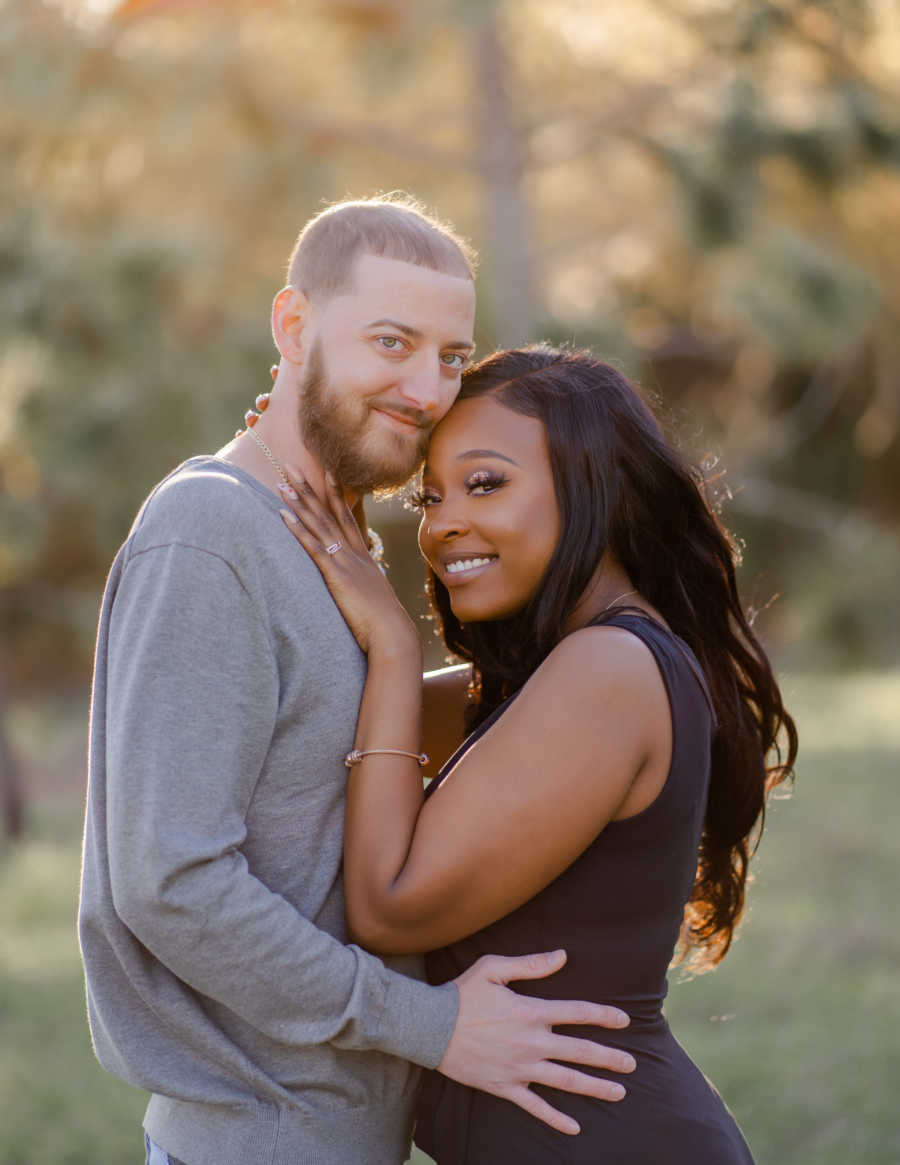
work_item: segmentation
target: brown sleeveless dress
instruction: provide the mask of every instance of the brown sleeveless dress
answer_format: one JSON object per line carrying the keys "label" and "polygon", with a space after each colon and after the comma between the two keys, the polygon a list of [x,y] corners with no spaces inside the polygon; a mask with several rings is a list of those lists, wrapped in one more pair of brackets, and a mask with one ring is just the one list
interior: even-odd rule
{"label": "brown sleeveless dress", "polygon": [[[671,1034],[661,1008],[667,989],[666,973],[678,938],[685,905],[693,885],[708,788],[712,711],[699,663],[681,639],[648,617],[620,611],[594,621],[624,628],[642,640],[653,653],[667,689],[673,723],[673,759],[664,787],[651,805],[633,817],[609,824],[565,872],[517,910],[474,934],[426,956],[429,982],[439,984],[458,976],[484,954],[515,955],[565,948],[569,956],[564,969],[547,979],[514,984],[516,990],[536,997],[581,999],[618,1005],[632,1017],[625,1031],[573,1027],[559,1030],[629,1050],[638,1062],[634,1074],[594,1073],[622,1081],[628,1092],[622,1101],[610,1103],[539,1087],[535,1090],[579,1122],[582,1132],[574,1138],[554,1131],[510,1102],[456,1083],[435,1072],[425,1074],[414,1141],[441,1165],[753,1165],[749,1148],[723,1101]],[[460,757],[504,712],[503,704],[463,744],[428,788],[432,793]]]}

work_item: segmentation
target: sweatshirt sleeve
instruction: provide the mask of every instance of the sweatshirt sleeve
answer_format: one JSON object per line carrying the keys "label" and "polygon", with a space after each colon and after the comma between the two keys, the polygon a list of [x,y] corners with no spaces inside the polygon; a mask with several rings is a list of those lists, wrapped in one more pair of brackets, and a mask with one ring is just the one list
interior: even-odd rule
{"label": "sweatshirt sleeve", "polygon": [[162,964],[191,987],[224,1005],[269,1038],[299,1047],[328,1042],[350,1049],[378,1049],[432,1068],[440,1061],[455,1024],[459,998],[452,984],[437,989],[387,969],[379,959],[322,931],[252,874],[240,848],[246,836],[246,815],[275,727],[279,679],[268,628],[230,563],[204,549],[174,543],[139,552],[130,559],[119,582],[110,617],[107,668],[107,829],[110,878],[115,909],[122,921]]}

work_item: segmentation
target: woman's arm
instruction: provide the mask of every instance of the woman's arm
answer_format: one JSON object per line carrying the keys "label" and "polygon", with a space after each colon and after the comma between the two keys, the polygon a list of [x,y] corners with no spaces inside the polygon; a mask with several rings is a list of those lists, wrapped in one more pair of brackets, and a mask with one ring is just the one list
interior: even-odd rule
{"label": "woman's arm", "polygon": [[[587,847],[610,820],[637,812],[652,801],[664,783],[671,753],[671,724],[666,691],[651,653],[639,640],[619,628],[595,628],[573,633],[557,647],[503,715],[465,755],[423,807],[416,789],[416,763],[382,756],[354,770],[349,783],[345,849],[345,877],[349,923],[358,942],[383,954],[429,950],[470,934],[520,906],[564,871]],[[397,715],[399,686],[413,665],[371,655],[360,734],[390,724],[395,732],[410,723]]]}

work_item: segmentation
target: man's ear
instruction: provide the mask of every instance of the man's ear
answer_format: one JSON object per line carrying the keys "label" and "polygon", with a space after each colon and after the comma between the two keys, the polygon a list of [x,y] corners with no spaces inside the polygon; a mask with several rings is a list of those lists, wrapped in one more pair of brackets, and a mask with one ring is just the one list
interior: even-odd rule
{"label": "man's ear", "polygon": [[305,356],[305,347],[303,341],[303,333],[309,316],[310,306],[307,296],[302,292],[287,285],[275,297],[272,310],[272,331],[276,346],[283,357],[291,363],[299,365],[303,363]]}

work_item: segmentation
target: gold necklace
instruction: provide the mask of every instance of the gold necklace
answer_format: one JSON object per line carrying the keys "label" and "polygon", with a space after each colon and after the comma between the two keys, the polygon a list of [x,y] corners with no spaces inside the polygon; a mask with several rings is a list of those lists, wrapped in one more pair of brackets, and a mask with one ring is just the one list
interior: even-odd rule
{"label": "gold necklace", "polygon": [[286,472],[274,456],[272,452],[261,436],[256,433],[254,427],[248,427],[246,431],[256,443],[271,463],[284,482],[289,488],[293,488],[291,481]]}
{"label": "gold necklace", "polygon": [[[248,426],[246,431],[257,444],[281,477],[286,486],[293,490],[293,485],[289,477],[268,446],[259,434],[257,434],[254,427]],[[378,564],[382,563],[384,552],[384,544],[379,534],[369,527],[366,532],[370,557]]]}

